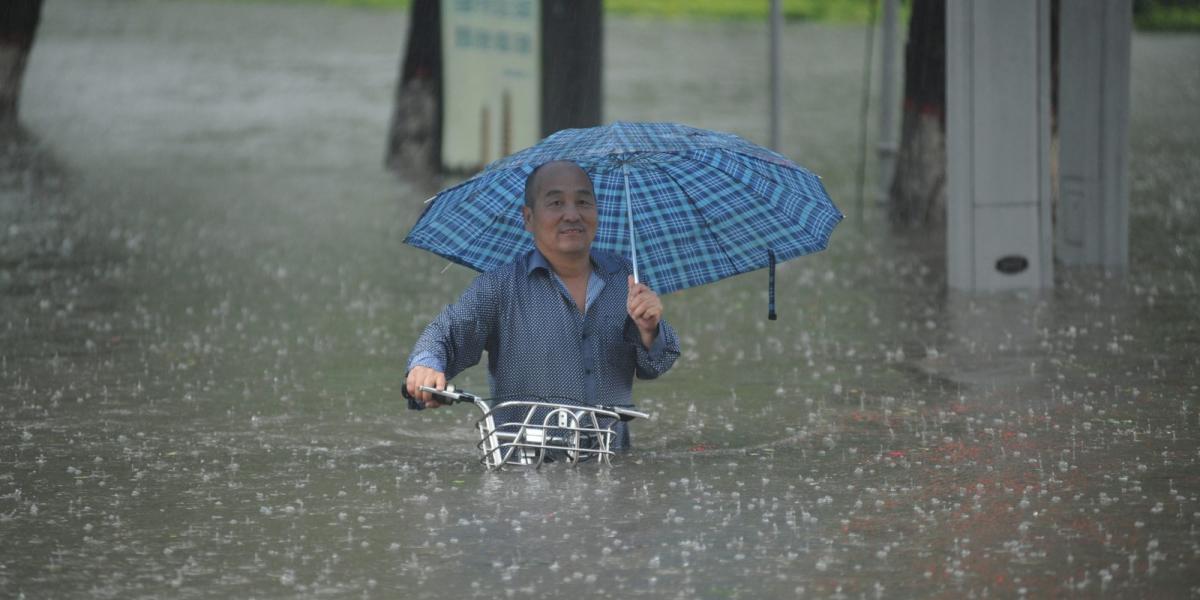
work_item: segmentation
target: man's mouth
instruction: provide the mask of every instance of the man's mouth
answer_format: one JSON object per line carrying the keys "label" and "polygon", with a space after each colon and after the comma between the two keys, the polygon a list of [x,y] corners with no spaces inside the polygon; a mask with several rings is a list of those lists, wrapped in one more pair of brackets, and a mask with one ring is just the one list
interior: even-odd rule
{"label": "man's mouth", "polygon": [[575,234],[583,234],[585,229],[581,228],[571,227],[573,228],[567,228],[560,230],[560,234],[568,234],[566,235]]}

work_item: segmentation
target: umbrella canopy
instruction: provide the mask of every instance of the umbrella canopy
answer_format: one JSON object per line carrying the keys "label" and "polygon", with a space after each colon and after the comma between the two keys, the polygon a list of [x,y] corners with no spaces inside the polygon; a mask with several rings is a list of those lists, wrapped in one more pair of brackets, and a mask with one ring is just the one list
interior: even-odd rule
{"label": "umbrella canopy", "polygon": [[606,126],[559,131],[532,147],[491,163],[480,174],[433,197],[404,242],[480,271],[495,269],[534,247],[532,237],[524,228],[521,211],[525,180],[535,167],[553,160],[570,160],[580,165],[591,177],[598,205],[598,227],[593,247],[634,258],[642,280],[660,295],[703,284],[824,249],[836,224],[844,217],[830,199],[818,177],[779,154],[733,135],[670,123],[615,123]]}

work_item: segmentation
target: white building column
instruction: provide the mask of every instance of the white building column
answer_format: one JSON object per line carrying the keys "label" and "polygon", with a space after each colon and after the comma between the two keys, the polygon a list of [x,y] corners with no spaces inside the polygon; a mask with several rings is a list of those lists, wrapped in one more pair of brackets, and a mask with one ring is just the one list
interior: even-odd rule
{"label": "white building column", "polygon": [[1050,122],[1050,0],[954,0],[947,3],[947,271],[950,288],[971,291],[1048,288],[1053,285],[1053,256],[1049,160]]}

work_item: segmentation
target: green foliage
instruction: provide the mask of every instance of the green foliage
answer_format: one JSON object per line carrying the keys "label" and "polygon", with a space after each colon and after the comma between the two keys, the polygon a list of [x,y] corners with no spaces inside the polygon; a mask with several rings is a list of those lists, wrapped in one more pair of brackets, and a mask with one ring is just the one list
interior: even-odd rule
{"label": "green foliage", "polygon": [[[604,0],[605,11],[609,14],[651,18],[692,18],[722,20],[762,20],[768,17],[770,0]],[[1183,31],[1200,32],[1200,0],[1134,0],[1134,20],[1136,29],[1154,31]],[[878,4],[882,0],[782,0],[785,19],[826,22],[864,23],[869,20],[871,2],[877,3],[876,10],[881,10]],[[217,0],[229,2],[257,2],[304,3],[389,9],[407,9],[412,0]],[[909,1],[901,4],[901,20],[907,21]]]}
{"label": "green foliage", "polygon": [[1200,0],[1138,0],[1134,5],[1134,20],[1136,29],[1155,31],[1181,31],[1200,32]]}
{"label": "green foliage", "polygon": [[[770,4],[769,0],[604,0],[605,11],[610,14],[657,18],[747,19],[761,20],[767,18]],[[838,22],[867,22],[869,14],[869,0],[783,0],[784,19]],[[411,5],[411,0],[221,0],[229,2],[264,2],[330,4],[328,5],[402,9]]]}
{"label": "green foliage", "polygon": [[[750,19],[760,20],[768,17],[770,0],[605,0],[605,8],[607,13],[666,18]],[[879,0],[782,0],[782,9],[785,19],[836,22],[866,22],[869,16],[870,2]]]}

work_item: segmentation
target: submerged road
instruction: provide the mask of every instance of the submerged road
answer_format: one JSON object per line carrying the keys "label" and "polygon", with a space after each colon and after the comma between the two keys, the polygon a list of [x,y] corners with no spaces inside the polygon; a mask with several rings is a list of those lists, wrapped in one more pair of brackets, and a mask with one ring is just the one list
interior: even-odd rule
{"label": "submerged road", "polygon": [[[1135,35],[1133,63],[1131,270],[1126,275],[1063,269],[1051,292],[962,297],[945,293],[940,241],[890,232],[873,212],[860,232],[847,219],[825,253],[783,264],[779,272],[780,321],[766,322],[765,272],[665,297],[667,316],[684,339],[684,354],[670,375],[634,388],[640,407],[654,418],[634,424],[638,449],[609,467],[552,465],[535,472],[483,473],[468,406],[410,414],[398,398],[402,364],[422,327],[473,275],[400,243],[436,183],[398,181],[379,166],[406,21],[404,13],[320,6],[166,0],[49,0],[27,77],[22,114],[28,135],[0,142],[0,588],[1,597],[369,597],[626,596],[691,598],[1057,596],[1177,597],[1200,594],[1200,316],[1200,202],[1200,72],[1183,67],[1200,54],[1200,35]],[[746,23],[611,21],[606,24],[606,118],[678,120],[765,140],[766,80],[764,27]],[[785,152],[823,176],[841,208],[852,211],[861,28],[788,24]],[[456,383],[483,392],[487,375],[475,368]]]}

